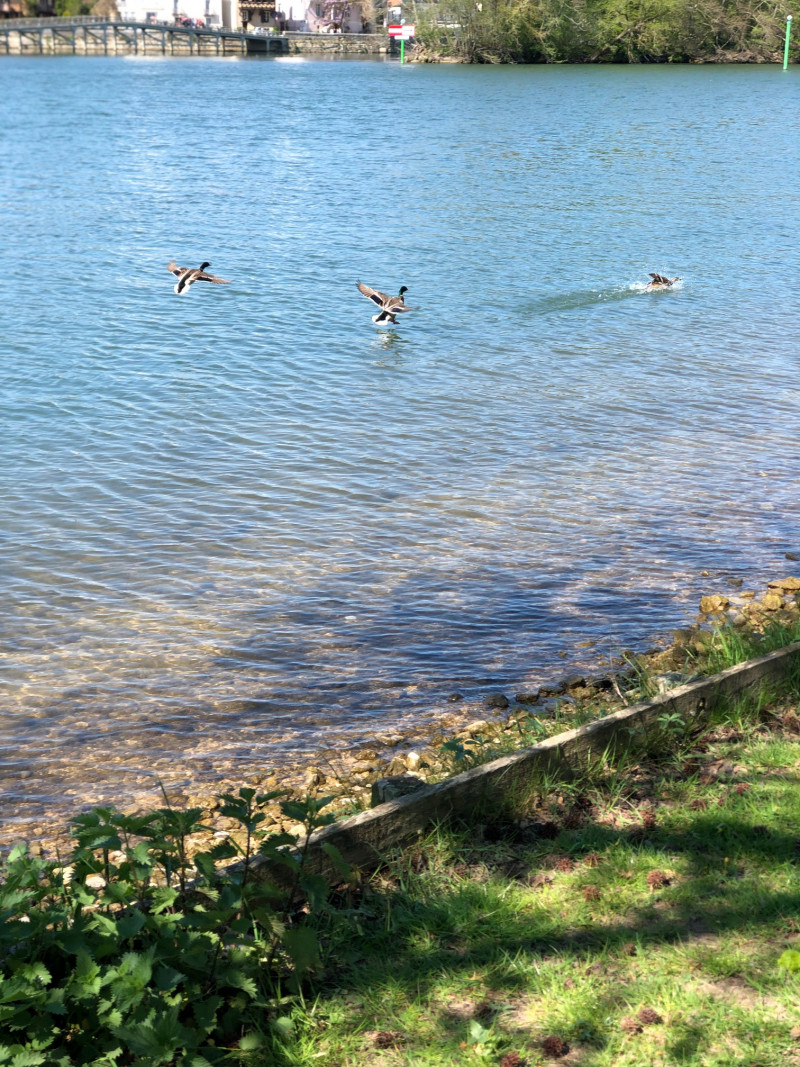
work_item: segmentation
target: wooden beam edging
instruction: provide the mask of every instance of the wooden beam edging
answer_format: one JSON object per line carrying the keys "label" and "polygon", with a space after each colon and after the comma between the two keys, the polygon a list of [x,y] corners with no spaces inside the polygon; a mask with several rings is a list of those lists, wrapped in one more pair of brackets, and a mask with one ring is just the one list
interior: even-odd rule
{"label": "wooden beam edging", "polygon": [[[675,689],[648,703],[628,707],[578,728],[558,734],[535,745],[487,763],[406,796],[378,806],[315,831],[310,837],[306,858],[306,870],[338,882],[342,876],[322,846],[333,845],[352,868],[374,870],[392,850],[416,840],[425,829],[436,822],[471,813],[488,803],[500,808],[529,793],[539,775],[546,774],[574,781],[592,761],[616,746],[623,750],[636,741],[648,747],[648,732],[653,731],[652,741],[660,735],[659,720],[666,715],[678,715],[687,723],[701,725],[721,705],[746,697],[756,697],[771,685],[785,681],[800,665],[800,641],[784,648]],[[285,882],[286,869],[257,858],[250,867],[250,878]],[[238,862],[228,870],[242,867]]]}

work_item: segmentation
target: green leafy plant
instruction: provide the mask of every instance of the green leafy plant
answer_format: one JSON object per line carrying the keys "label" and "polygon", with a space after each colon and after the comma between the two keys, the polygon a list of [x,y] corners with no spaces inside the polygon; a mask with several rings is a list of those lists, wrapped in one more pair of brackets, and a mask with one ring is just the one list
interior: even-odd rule
{"label": "green leafy plant", "polygon": [[676,712],[670,713],[665,711],[657,720],[660,731],[665,735],[674,741],[684,736],[687,728],[687,723],[683,716]]}
{"label": "green leafy plant", "polygon": [[[310,833],[333,818],[323,812],[329,798],[281,802],[282,812],[304,828],[300,849],[292,835],[263,833],[264,806],[279,795],[242,789],[219,798],[218,811],[239,825],[227,840],[204,851],[196,849],[198,835],[208,835],[199,809],[177,810],[170,805],[141,816],[128,816],[109,808],[97,808],[73,820],[74,847],[68,856],[54,861],[37,857],[23,844],[12,850],[0,869],[0,1063],[18,1067],[30,1065],[173,1063],[192,1065],[238,1062],[285,1031],[285,984],[297,990],[306,975],[321,965],[315,922],[327,905],[329,884],[306,869]],[[265,860],[284,876],[268,882],[262,875]],[[239,863],[220,871],[218,861],[236,857]],[[340,856],[335,857],[343,879],[350,873]]]}

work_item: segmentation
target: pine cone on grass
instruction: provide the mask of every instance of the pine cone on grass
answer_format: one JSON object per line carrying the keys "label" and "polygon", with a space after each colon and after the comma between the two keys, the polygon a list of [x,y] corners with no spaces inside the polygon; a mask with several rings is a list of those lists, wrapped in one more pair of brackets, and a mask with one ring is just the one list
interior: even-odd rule
{"label": "pine cone on grass", "polygon": [[663,1023],[663,1019],[658,1012],[649,1007],[644,1007],[638,1012],[637,1019],[643,1026],[650,1025],[655,1025]]}
{"label": "pine cone on grass", "polygon": [[398,1047],[404,1043],[403,1035],[399,1032],[395,1031],[379,1031],[374,1034],[373,1041],[373,1045],[379,1049],[384,1049]]}
{"label": "pine cone on grass", "polygon": [[670,877],[662,871],[654,870],[647,875],[647,882],[651,889],[656,890],[669,885],[671,881]]}
{"label": "pine cone on grass", "polygon": [[559,1058],[565,1056],[569,1051],[569,1047],[564,1040],[557,1036],[548,1036],[542,1043],[543,1053],[550,1058]]}
{"label": "pine cone on grass", "polygon": [[636,1019],[629,1017],[623,1017],[620,1023],[620,1028],[625,1032],[631,1034],[642,1033],[643,1028],[640,1022]]}
{"label": "pine cone on grass", "polygon": [[500,1063],[500,1067],[525,1067],[525,1062],[519,1054],[515,1052],[511,1052],[502,1057]]}

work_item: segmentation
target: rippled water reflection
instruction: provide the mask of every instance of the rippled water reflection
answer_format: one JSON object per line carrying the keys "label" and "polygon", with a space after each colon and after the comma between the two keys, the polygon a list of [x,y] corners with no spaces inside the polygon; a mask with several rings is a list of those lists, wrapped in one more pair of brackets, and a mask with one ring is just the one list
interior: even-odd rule
{"label": "rippled water reflection", "polygon": [[[4,622],[0,771],[6,825],[48,806],[70,809],[110,791],[122,804],[144,786],[266,766],[307,748],[434,715],[454,689],[476,700],[489,687],[518,688],[562,671],[564,663],[598,662],[615,648],[643,645],[692,614],[699,595],[738,576],[753,584],[786,570],[785,551],[798,548],[798,352],[786,270],[796,247],[798,177],[795,135],[784,119],[800,102],[799,77],[773,68],[442,68],[380,62],[158,61],[66,58],[0,61],[5,442],[2,607]],[[355,280],[393,290],[405,283],[414,311],[395,329],[375,328]],[[234,284],[175,297],[165,263],[172,257],[192,266],[204,259]],[[651,269],[684,277],[675,292],[641,293]]]}

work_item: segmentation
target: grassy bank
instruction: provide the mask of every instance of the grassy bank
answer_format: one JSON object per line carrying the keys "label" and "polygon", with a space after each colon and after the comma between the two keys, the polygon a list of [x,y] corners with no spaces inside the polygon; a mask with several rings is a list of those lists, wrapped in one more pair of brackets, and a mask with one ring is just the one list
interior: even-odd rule
{"label": "grassy bank", "polygon": [[[307,1010],[297,1010],[281,1062],[289,1064],[499,1064],[509,1067],[557,1062],[605,1067],[613,1065],[688,1064],[725,1067],[800,1063],[800,975],[794,973],[800,949],[800,733],[795,695],[767,709],[735,708],[695,741],[677,737],[672,751],[653,763],[600,767],[582,784],[548,792],[518,820],[497,823],[486,817],[459,832],[441,830],[394,861],[361,892],[348,923],[332,917],[326,931],[329,965]],[[361,937],[347,935],[352,921],[359,924]]]}
{"label": "grassy bank", "polygon": [[[800,763],[799,685],[754,704],[726,708],[702,737],[687,735],[684,722],[665,722],[658,760],[590,766],[579,782],[542,781],[514,815],[478,811],[468,827],[439,829],[426,841],[393,857],[371,878],[349,870],[333,850],[341,875],[338,887],[306,872],[293,835],[274,831],[274,806],[304,837],[328,819],[329,797],[286,798],[245,788],[220,798],[216,811],[233,829],[216,831],[201,809],[164,808],[134,816],[99,808],[74,820],[72,850],[53,859],[20,845],[4,860],[0,881],[0,1064],[306,1064],[433,1064],[493,1062],[512,1067],[555,1059],[577,1063],[791,1064],[800,990],[792,947],[800,901],[797,769]],[[729,626],[692,640],[714,670],[797,637],[797,619],[787,600],[784,614],[756,628]],[[281,891],[255,882],[250,873],[257,854],[283,865],[286,886]],[[616,686],[621,701],[655,683],[638,660]],[[469,749],[461,739],[446,757],[463,761]],[[700,653],[689,650],[687,660],[697,669]],[[484,742],[469,759],[491,754]],[[239,858],[238,866],[220,871],[219,864]]]}

